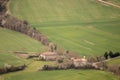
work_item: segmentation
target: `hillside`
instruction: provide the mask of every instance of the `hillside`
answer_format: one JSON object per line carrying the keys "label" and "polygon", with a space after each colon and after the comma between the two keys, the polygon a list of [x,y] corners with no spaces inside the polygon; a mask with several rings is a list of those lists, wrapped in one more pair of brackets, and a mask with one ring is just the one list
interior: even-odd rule
{"label": "hillside", "polygon": [[[85,22],[92,22],[103,21],[107,21],[119,19],[120,15],[119,16],[120,12],[119,8],[115,8],[110,6],[106,6],[101,4],[95,0],[63,0],[51,0],[53,1],[47,0],[29,0],[22,1],[20,0],[11,0],[10,5],[10,10],[11,14],[22,19],[28,20],[31,24],[40,25],[44,23],[48,24],[61,23],[61,24],[65,22],[71,23],[78,22],[78,23]],[[26,6],[27,4],[27,8]]]}
{"label": "hillside", "polygon": [[[27,0],[23,1],[19,0],[11,0],[9,7],[10,7],[10,11],[11,15],[15,16],[21,19],[28,20],[32,27],[36,27],[39,31],[45,34],[49,39],[51,41],[55,42],[57,45],[66,50],[68,50],[72,51],[81,55],[99,55],[104,54],[105,51],[110,51],[108,50],[115,51],[119,51],[120,49],[119,45],[120,45],[119,40],[120,42],[120,34],[119,29],[120,23],[120,9],[112,6],[108,6],[104,5],[101,3],[97,2],[97,0],[68,0],[70,1],[66,0],[51,0],[53,1],[47,0]],[[114,1],[116,2],[118,0]],[[27,4],[27,8],[26,6]]]}
{"label": "hillside", "polygon": [[8,64],[17,66],[22,65],[28,63],[28,61],[24,59],[22,59],[18,57],[12,53],[6,52],[0,52],[0,68],[3,68],[5,64]]}
{"label": "hillside", "polygon": [[13,52],[15,51],[19,51],[34,52],[39,52],[43,50],[44,50],[44,46],[39,42],[33,39],[32,39],[29,37],[25,35],[18,32],[12,31],[7,29],[1,28],[0,29],[0,37],[1,35],[0,40],[0,45],[1,43],[0,47],[0,51],[8,52],[9,51]]}
{"label": "hillside", "polygon": [[12,53],[18,51],[33,52],[40,52],[45,50],[44,46],[42,45],[37,41],[33,39],[32,39],[29,37],[17,32],[6,29],[0,28],[0,67],[3,67],[4,65],[4,64],[8,63],[6,64],[17,65],[23,64],[28,62],[28,61],[18,57],[17,56]]}
{"label": "hillside", "polygon": [[117,63],[120,63],[120,57],[116,57],[118,58],[112,59],[107,62],[109,66],[110,64],[110,66],[113,65],[120,65],[120,64]]}
{"label": "hillside", "polygon": [[[92,62],[96,64],[98,62],[94,62],[94,60],[91,56],[95,56],[102,55],[107,51],[120,52],[120,46],[119,48],[120,42],[120,31],[119,33],[120,25],[120,9],[112,6],[110,6],[100,3],[96,0],[10,0],[8,8],[9,9],[8,13],[13,16],[17,17],[19,19],[24,20],[28,22],[32,28],[31,29],[37,30],[39,34],[39,30],[42,35],[46,35],[50,42],[52,41],[53,43],[57,44],[57,47],[61,48],[65,51],[66,50],[68,50],[65,54],[57,56],[58,59],[54,59],[57,61],[42,61],[46,56],[43,55],[43,58],[37,57],[26,59],[21,58],[12,53],[15,51],[36,52],[41,52],[45,50],[45,46],[44,46],[39,42],[21,33],[6,29],[2,28],[0,28],[0,37],[1,35],[0,42],[0,68],[1,66],[2,68],[5,63],[16,65],[20,65],[25,63],[27,66],[23,71],[19,71],[7,73],[2,75],[0,75],[0,80],[55,80],[108,80],[118,80],[118,77],[110,72],[108,72],[105,70],[95,70],[99,68],[90,68],[90,65],[85,65],[84,66],[82,60],[86,61],[86,64],[87,64],[87,59],[83,58],[75,58],[75,63],[77,59],[79,59],[80,60],[79,65],[81,65],[82,63],[83,68],[80,67],[79,69],[74,68],[70,68],[70,67],[74,67],[76,65],[73,65],[74,61],[74,55],[71,57],[68,56],[67,52],[71,51],[78,54],[82,57],[83,56],[87,56],[91,58],[91,62],[88,61],[88,64]],[[56,65],[58,64],[56,63],[62,64],[63,68],[55,68],[53,71],[45,71],[40,69],[43,68],[47,67],[47,69],[47,70],[51,70],[53,69],[48,69],[50,67],[47,65],[61,67]],[[117,64],[119,63],[119,59],[115,60],[108,61],[110,65]],[[63,62],[59,61],[59,57],[63,60]],[[71,66],[68,68],[64,65]],[[117,0],[116,0],[112,3],[116,3]],[[72,64],[66,64],[70,62]],[[61,70],[61,69],[65,69],[66,70]],[[102,57],[100,56],[100,60]],[[52,57],[54,57],[53,54]],[[64,62],[65,59],[66,62]]]}

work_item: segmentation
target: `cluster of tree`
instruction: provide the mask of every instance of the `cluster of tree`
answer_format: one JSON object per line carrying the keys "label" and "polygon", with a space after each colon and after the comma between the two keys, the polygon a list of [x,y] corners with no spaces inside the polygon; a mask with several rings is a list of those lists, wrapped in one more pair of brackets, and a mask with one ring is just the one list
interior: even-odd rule
{"label": "cluster of tree", "polygon": [[112,58],[120,56],[120,52],[115,52],[114,54],[111,50],[110,52],[105,52],[104,57],[106,58],[104,59]]}
{"label": "cluster of tree", "polygon": [[10,66],[4,66],[4,68],[0,68],[0,74],[2,74],[12,72],[23,70],[27,67],[26,66],[24,63],[24,65],[18,66],[8,65]]}
{"label": "cluster of tree", "polygon": [[89,56],[87,59],[87,60],[89,63],[93,63],[100,62],[104,60],[104,57],[102,56],[95,56],[97,57],[93,56]]}
{"label": "cluster of tree", "polygon": [[7,14],[8,15],[4,15],[0,16],[0,27],[1,27],[13,30],[27,35],[39,41],[44,45],[48,45],[49,43],[48,39],[47,38],[47,37],[42,34],[37,30],[35,29],[37,28],[31,28],[27,21],[23,21],[11,16]]}
{"label": "cluster of tree", "polygon": [[7,2],[10,0],[0,0],[0,15],[5,13],[7,10]]}
{"label": "cluster of tree", "polygon": [[83,66],[77,66],[77,67],[73,65],[75,64],[61,64],[63,65],[53,66],[49,65],[45,65],[42,67],[43,68],[39,70],[44,70],[42,71],[47,70],[60,70],[73,69],[96,69],[94,70],[98,69],[96,70],[100,69],[95,67],[91,64],[87,64]]}
{"label": "cluster of tree", "polygon": [[54,66],[48,65],[44,65],[41,70],[60,70],[71,69],[72,67],[72,65],[68,67],[66,67]]}
{"label": "cluster of tree", "polygon": [[48,51],[55,52],[56,52],[57,48],[57,45],[51,42],[50,42],[48,46]]}

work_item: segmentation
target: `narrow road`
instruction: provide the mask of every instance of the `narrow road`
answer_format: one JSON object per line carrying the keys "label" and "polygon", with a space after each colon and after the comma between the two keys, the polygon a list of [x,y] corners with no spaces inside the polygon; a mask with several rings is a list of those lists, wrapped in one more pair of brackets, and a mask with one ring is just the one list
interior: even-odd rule
{"label": "narrow road", "polygon": [[96,0],[98,1],[105,4],[112,6],[119,8],[120,8],[120,6],[119,5],[113,4],[113,3],[102,0]]}

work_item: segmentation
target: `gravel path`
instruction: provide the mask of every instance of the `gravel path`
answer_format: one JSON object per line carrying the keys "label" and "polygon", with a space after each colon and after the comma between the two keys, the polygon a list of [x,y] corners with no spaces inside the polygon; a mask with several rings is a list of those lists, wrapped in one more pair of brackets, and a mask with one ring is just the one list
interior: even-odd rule
{"label": "gravel path", "polygon": [[112,3],[110,2],[105,1],[101,0],[98,0],[99,2],[112,6],[119,8],[120,8],[120,6]]}

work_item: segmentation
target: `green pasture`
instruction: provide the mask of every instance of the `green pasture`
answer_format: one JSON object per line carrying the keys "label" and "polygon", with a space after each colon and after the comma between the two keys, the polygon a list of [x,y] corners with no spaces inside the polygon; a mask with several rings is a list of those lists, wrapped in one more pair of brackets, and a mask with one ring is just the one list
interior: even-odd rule
{"label": "green pasture", "polygon": [[12,31],[7,29],[1,28],[0,29],[0,67],[3,67],[5,63],[6,64],[15,65],[19,65],[29,62],[25,60],[20,58],[13,53],[13,52],[18,51],[33,52],[40,52],[45,50],[45,47],[39,42],[25,35],[18,32]]}
{"label": "green pasture", "polygon": [[50,41],[55,42],[57,45],[66,50],[69,50],[81,55],[100,55],[104,54],[105,51],[110,51],[108,50],[115,51],[119,51],[120,49],[119,45],[120,45],[119,40],[120,42],[120,31],[119,33],[120,25],[120,10],[119,8],[115,8],[111,6],[107,6],[103,5],[95,0],[23,0],[11,0],[9,6],[9,8],[11,15],[15,16],[21,19],[26,20],[30,23],[32,27],[36,27],[37,29],[48,37]]}
{"label": "green pasture", "polygon": [[39,42],[25,35],[18,32],[12,31],[7,29],[1,28],[0,29],[0,52],[5,51],[3,52],[7,52],[12,51],[10,52],[19,51],[34,52],[40,52],[45,50],[43,45]]}
{"label": "green pasture", "polygon": [[[69,26],[60,26],[55,28],[54,26],[52,27],[41,27],[37,29],[41,30],[39,31],[45,34],[49,39],[49,40],[53,41],[59,46],[67,50],[69,50],[77,53],[81,55],[100,55],[104,54],[105,51],[120,51],[120,46],[119,48],[120,42],[119,43],[120,39],[120,33],[119,31],[120,27],[118,26],[114,26],[114,27],[112,26],[103,26],[99,27],[95,25],[82,25],[84,26],[76,25],[73,25]],[[115,30],[114,29],[114,28],[115,28]]]}
{"label": "green pasture", "polygon": [[[114,52],[119,52],[120,50],[120,46],[119,48],[120,42],[120,31],[119,33],[120,27],[120,9],[110,6],[103,5],[99,3],[95,0],[11,0],[9,4],[9,10],[10,14],[24,20],[28,21],[32,27],[34,27],[48,37],[49,40],[57,44],[57,45],[65,50],[69,50],[83,56],[84,55],[103,55],[105,51],[109,51],[110,50]],[[118,80],[117,77],[112,74],[108,72],[93,70],[67,70],[45,71],[38,71],[38,68],[45,64],[54,64],[50,62],[32,61],[30,59],[30,63],[26,70],[18,72],[11,73],[3,75],[0,76],[0,80],[53,80]],[[0,41],[2,45],[0,45],[0,48],[2,51],[9,50],[17,51],[25,49],[27,51],[39,51],[44,50],[40,43],[26,36],[13,31],[5,30],[7,29],[4,29],[0,30],[0,37],[1,35]],[[3,55],[2,53],[2,56],[6,56],[5,54]],[[9,54],[7,54],[11,56],[13,55]]]}
{"label": "green pasture", "polygon": [[103,71],[89,70],[62,70],[64,71],[59,70],[57,71],[45,71],[41,72],[43,71],[29,72],[22,72],[10,74],[4,75],[4,79],[3,79],[3,75],[1,78],[1,79],[5,80],[22,80],[20,79],[25,80],[97,80],[95,79],[100,80],[118,80],[115,76],[110,73],[107,73]]}
{"label": "green pasture", "polygon": [[33,24],[50,23],[50,24],[54,23],[71,22],[69,23],[76,22],[86,22],[103,21],[107,21],[112,20],[118,18],[119,20],[120,16],[120,10],[119,8],[115,8],[110,6],[106,6],[101,4],[96,1],[98,0],[11,0],[9,5],[10,13],[14,16],[18,17],[18,18],[27,20],[29,23]]}
{"label": "green pasture", "polygon": [[0,52],[0,68],[3,68],[5,64],[13,65],[17,66],[15,65],[22,65],[28,63],[28,61],[24,59],[22,59],[12,53],[4,52]]}
{"label": "green pasture", "polygon": [[109,66],[110,65],[120,65],[120,57],[116,57],[118,58],[111,59],[111,60],[107,62]]}

